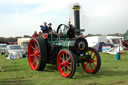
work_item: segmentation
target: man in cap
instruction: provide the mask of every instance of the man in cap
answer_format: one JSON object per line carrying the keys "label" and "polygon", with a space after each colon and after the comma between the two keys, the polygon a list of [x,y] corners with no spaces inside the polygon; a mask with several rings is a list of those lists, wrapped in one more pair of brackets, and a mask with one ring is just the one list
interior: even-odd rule
{"label": "man in cap", "polygon": [[53,23],[50,23],[48,24],[49,32],[52,32],[52,26],[51,28],[52,24]]}

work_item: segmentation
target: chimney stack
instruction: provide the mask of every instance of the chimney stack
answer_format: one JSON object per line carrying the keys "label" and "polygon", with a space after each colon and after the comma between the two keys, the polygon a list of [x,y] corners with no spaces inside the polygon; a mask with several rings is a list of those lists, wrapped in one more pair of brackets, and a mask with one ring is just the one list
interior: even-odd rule
{"label": "chimney stack", "polygon": [[79,5],[75,5],[73,6],[74,14],[74,21],[75,27],[75,31],[77,35],[80,35],[80,13],[79,15],[80,6]]}

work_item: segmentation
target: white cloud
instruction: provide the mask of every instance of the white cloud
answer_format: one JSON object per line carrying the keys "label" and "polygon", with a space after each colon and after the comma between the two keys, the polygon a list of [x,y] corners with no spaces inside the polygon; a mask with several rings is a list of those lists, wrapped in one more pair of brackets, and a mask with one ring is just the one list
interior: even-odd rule
{"label": "white cloud", "polygon": [[[101,28],[103,29],[102,30],[107,28],[102,28],[102,27],[106,26],[110,28],[111,29],[117,24],[116,28],[117,27],[119,27],[121,28],[121,25],[118,26],[118,24],[120,23],[116,22],[116,20],[121,20],[120,21],[122,25],[123,24],[125,20],[126,23],[125,17],[127,20],[128,14],[128,9],[126,1],[127,3],[128,1],[126,0],[0,0],[0,8],[3,7],[3,8],[6,7],[7,11],[8,12],[2,11],[0,9],[0,36],[15,36],[22,35],[26,34],[31,35],[35,30],[40,31],[40,23],[41,25],[43,21],[52,22],[53,24],[53,28],[56,29],[56,28],[59,24],[63,23],[67,24],[68,18],[70,17],[73,22],[73,14],[72,7],[75,2],[79,2],[81,6],[81,26],[82,30],[83,28],[87,29],[86,33],[97,32],[92,28],[99,29],[99,33]],[[108,18],[108,21],[104,21],[105,16],[111,16],[114,16],[113,20],[109,17]],[[113,21],[114,26],[111,26],[109,22],[108,23],[109,19]],[[119,16],[121,17],[118,19],[118,15]],[[115,20],[115,22],[114,22],[114,18],[116,18]],[[97,25],[94,23],[97,22]],[[103,25],[100,24],[103,23]],[[124,25],[122,26],[123,28],[124,26]],[[100,18],[95,18],[98,17]]]}
{"label": "white cloud", "polygon": [[[12,5],[13,4],[17,6],[19,3],[19,5],[28,4],[38,4],[40,5],[36,8],[30,10],[28,9],[29,10],[24,9],[26,10],[22,13],[18,12],[20,11],[17,7],[13,8],[15,11],[15,13],[9,14],[11,13],[6,14],[4,13],[0,13],[0,19],[1,17],[0,23],[1,21],[0,29],[2,29],[0,34],[1,34],[0,36],[15,36],[27,34],[30,35],[34,32],[34,30],[40,31],[40,23],[41,25],[43,21],[54,22],[57,24],[56,21],[61,20],[59,19],[60,17],[55,15],[54,13],[49,14],[47,13],[51,11],[55,12],[52,10],[59,10],[63,9],[65,5],[66,7],[68,4],[67,2],[62,5],[58,4],[58,5],[53,4],[57,2],[58,3],[62,3],[58,0],[54,0],[55,2],[48,0],[30,0],[32,1],[26,0],[3,0],[5,1],[0,1],[1,2],[0,4],[4,5],[8,4]],[[57,25],[53,25],[55,29],[55,27]],[[60,11],[62,12],[64,10]],[[61,18],[62,20],[64,19],[62,18]]]}
{"label": "white cloud", "polygon": [[89,4],[86,5],[87,10],[86,11],[88,15],[93,16],[124,16],[125,15],[124,11],[125,13],[124,9],[126,9],[126,7],[127,6],[123,5],[127,3],[128,5],[128,1],[126,0],[99,0],[95,1],[93,0],[89,0],[91,1],[87,3]]}

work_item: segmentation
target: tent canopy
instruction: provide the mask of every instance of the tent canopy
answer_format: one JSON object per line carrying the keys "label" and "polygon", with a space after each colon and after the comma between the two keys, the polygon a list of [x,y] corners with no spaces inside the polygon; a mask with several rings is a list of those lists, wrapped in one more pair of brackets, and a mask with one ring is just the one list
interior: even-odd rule
{"label": "tent canopy", "polygon": [[103,42],[100,42],[98,43],[94,46],[92,47],[95,48],[98,52],[102,52],[102,47],[105,46],[110,46],[111,48],[114,47],[113,44],[107,44]]}

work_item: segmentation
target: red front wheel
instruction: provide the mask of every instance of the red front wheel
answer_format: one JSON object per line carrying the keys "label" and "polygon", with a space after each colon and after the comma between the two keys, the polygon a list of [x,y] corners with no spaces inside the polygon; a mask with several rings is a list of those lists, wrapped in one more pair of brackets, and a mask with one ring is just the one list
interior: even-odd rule
{"label": "red front wheel", "polygon": [[94,49],[92,48],[88,48],[88,50],[85,54],[86,56],[87,54],[89,58],[88,62],[81,63],[84,70],[86,72],[90,74],[94,74],[98,72],[100,68],[101,62],[100,56],[98,52]]}
{"label": "red front wheel", "polygon": [[72,78],[73,74],[74,75],[76,68],[76,64],[74,59],[76,59],[73,57],[76,57],[72,55],[74,54],[69,50],[67,49],[63,49],[58,53],[57,60],[57,67],[59,72],[63,77]]}

